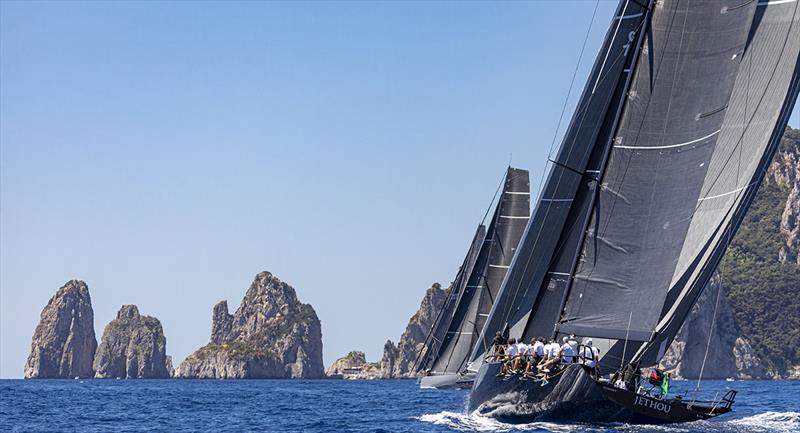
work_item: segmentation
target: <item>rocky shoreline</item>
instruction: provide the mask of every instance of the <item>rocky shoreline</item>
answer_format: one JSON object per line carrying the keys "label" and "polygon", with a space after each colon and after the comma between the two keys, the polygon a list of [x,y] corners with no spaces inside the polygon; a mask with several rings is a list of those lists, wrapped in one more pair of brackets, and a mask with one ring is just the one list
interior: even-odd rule
{"label": "rocky shoreline", "polygon": [[140,314],[137,305],[122,305],[115,319],[106,325],[99,347],[94,332],[94,315],[88,286],[84,281],[72,280],[59,289],[44,308],[32,340],[30,353],[24,369],[24,378],[109,378],[132,379],[199,378],[233,379],[258,378],[324,378],[321,324],[312,306],[299,301],[293,288],[268,272],[258,273],[234,315],[229,314],[226,300],[219,303],[213,308],[211,341],[190,355],[174,370],[166,348],[167,341],[161,323],[157,318]]}
{"label": "rocky shoreline", "polygon": [[[56,292],[43,309],[31,343],[31,350],[24,368],[24,378],[204,378],[227,379],[262,378],[302,378],[397,379],[414,378],[413,365],[447,292],[437,282],[427,289],[417,310],[411,317],[397,343],[386,341],[380,361],[368,362],[363,352],[353,351],[333,363],[326,372],[322,363],[322,325],[312,305],[300,303],[294,288],[267,271],[257,274],[236,311],[232,315],[225,300],[213,306],[210,341],[190,355],[173,370],[171,358],[167,354],[165,333],[158,318],[142,315],[136,305],[122,305],[115,319],[106,325],[99,346],[94,330],[94,314],[87,284],[79,280],[70,280]],[[800,283],[800,130],[787,128],[786,134],[746,218],[719,268],[724,272],[713,277],[663,358],[663,365],[677,377],[696,378],[704,365],[703,378],[772,379],[800,379],[800,352],[781,349],[800,347],[800,316],[796,314],[800,302],[795,295]],[[714,348],[706,356],[708,342]]]}

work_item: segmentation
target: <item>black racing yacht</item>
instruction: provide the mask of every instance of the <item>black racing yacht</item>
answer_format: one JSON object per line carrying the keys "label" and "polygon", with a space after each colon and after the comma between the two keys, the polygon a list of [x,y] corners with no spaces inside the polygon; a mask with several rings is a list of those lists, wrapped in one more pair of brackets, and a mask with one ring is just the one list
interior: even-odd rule
{"label": "black racing yacht", "polygon": [[530,184],[528,170],[508,167],[491,221],[485,231],[479,230],[480,238],[476,235],[470,252],[456,279],[457,288],[447,299],[448,304],[441,310],[429,333],[417,371],[421,372],[420,387],[425,388],[470,388],[475,375],[462,374],[471,351],[485,322],[530,216]]}
{"label": "black racing yacht", "polygon": [[[478,372],[467,403],[470,411],[511,421],[559,420],[577,422],[671,423],[709,418],[731,411],[735,390],[714,401],[688,400],[643,392],[640,387],[619,385],[613,380],[626,370],[657,366],[718,264],[752,200],[779,143],[800,88],[800,0],[621,0],[560,146],[555,155],[520,244],[466,368]],[[570,336],[581,344],[592,338],[601,355],[595,370],[578,363],[566,365],[546,380],[500,374],[501,363],[486,350],[495,334],[504,330],[526,342],[535,337],[555,338]]]}

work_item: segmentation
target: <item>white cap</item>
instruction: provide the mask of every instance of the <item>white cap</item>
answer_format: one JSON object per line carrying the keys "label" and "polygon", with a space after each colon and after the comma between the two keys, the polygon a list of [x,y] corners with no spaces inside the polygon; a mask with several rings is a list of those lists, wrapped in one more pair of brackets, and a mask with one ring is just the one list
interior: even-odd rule
{"label": "white cap", "polygon": [[590,338],[588,338],[585,343],[586,346],[592,346],[592,339]]}

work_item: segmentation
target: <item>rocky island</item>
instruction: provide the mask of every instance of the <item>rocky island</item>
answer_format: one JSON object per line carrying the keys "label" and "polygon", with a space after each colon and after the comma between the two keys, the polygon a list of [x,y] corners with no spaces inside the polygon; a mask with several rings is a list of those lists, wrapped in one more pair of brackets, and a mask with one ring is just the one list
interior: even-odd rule
{"label": "rocky island", "polygon": [[213,308],[211,341],[190,355],[176,368],[175,377],[184,378],[207,378],[230,379],[259,378],[318,378],[324,376],[321,324],[312,306],[299,302],[294,288],[268,272],[260,272],[255,278],[235,313],[230,315],[226,300],[219,303]]}
{"label": "rocky island", "polygon": [[153,317],[140,315],[138,308],[134,305],[123,305],[119,311],[116,318],[105,327],[101,343],[96,352],[93,364],[96,378],[169,378],[172,374],[171,358],[166,355],[166,340],[160,321]]}
{"label": "rocky island", "polygon": [[86,378],[94,376],[92,363],[97,345],[94,328],[94,315],[88,288],[85,282],[78,280],[71,280],[61,287],[42,310],[39,323],[32,338],[31,351],[24,369],[24,378],[72,378],[77,377]]}
{"label": "rocky island", "polygon": [[390,340],[385,343],[382,359],[378,362],[368,363],[365,358],[363,352],[354,351],[335,361],[327,371],[328,377],[342,377],[352,379],[381,379],[412,378],[417,376],[411,370],[419,352],[423,346],[429,330],[444,302],[448,290],[442,289],[440,283],[435,283],[426,290],[419,308],[411,317],[397,345]]}

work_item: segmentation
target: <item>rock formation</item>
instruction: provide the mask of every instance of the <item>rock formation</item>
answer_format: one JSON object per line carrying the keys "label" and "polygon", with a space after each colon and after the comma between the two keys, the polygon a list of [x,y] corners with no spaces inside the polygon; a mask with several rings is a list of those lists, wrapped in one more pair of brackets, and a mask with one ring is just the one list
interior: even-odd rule
{"label": "rock formation", "polygon": [[166,354],[166,341],[160,321],[153,317],[140,315],[138,308],[134,305],[124,305],[118,312],[116,318],[105,327],[100,345],[97,350],[94,360],[95,378],[168,378],[171,374],[171,360]]}
{"label": "rock formation", "polygon": [[92,361],[97,345],[94,329],[93,312],[88,288],[85,282],[77,280],[71,280],[58,290],[42,311],[40,321],[33,336],[30,353],[24,371],[24,378],[68,378],[93,376]]}
{"label": "rock formation", "polygon": [[343,375],[354,369],[360,369],[367,364],[366,357],[364,352],[356,351],[351,351],[345,356],[336,360],[326,371],[326,376]]}
{"label": "rock formation", "polygon": [[326,376],[330,378],[359,379],[365,380],[382,379],[381,363],[368,363],[364,353],[359,351],[353,351],[344,357],[338,359],[330,366],[326,372]]}
{"label": "rock formation", "polygon": [[442,289],[439,283],[434,283],[427,291],[417,312],[411,318],[396,347],[390,340],[385,345],[383,358],[381,362],[383,366],[383,377],[388,378],[408,378],[415,377],[415,373],[411,371],[418,354],[422,348],[428,333],[446,297],[447,291]]}
{"label": "rock formation", "polygon": [[800,213],[800,130],[788,129],[783,139],[781,149],[775,156],[768,172],[768,181],[772,180],[780,187],[788,191],[788,196],[781,217],[780,232],[783,242],[779,254],[779,261],[800,264]]}
{"label": "rock formation", "polygon": [[688,378],[699,378],[702,369],[702,377],[708,379],[721,379],[732,377],[743,379],[756,379],[768,377],[768,373],[760,359],[754,353],[746,339],[740,336],[728,298],[728,290],[721,283],[719,276],[715,276],[709,283],[678,333],[674,342],[665,355],[662,362],[666,369],[676,376]]}
{"label": "rock formation", "polygon": [[268,272],[261,272],[255,278],[234,315],[229,314],[226,300],[219,303],[213,308],[211,342],[193,353],[175,369],[175,376],[183,378],[318,378],[324,375],[322,356],[321,324],[312,306],[299,301],[293,288]]}

